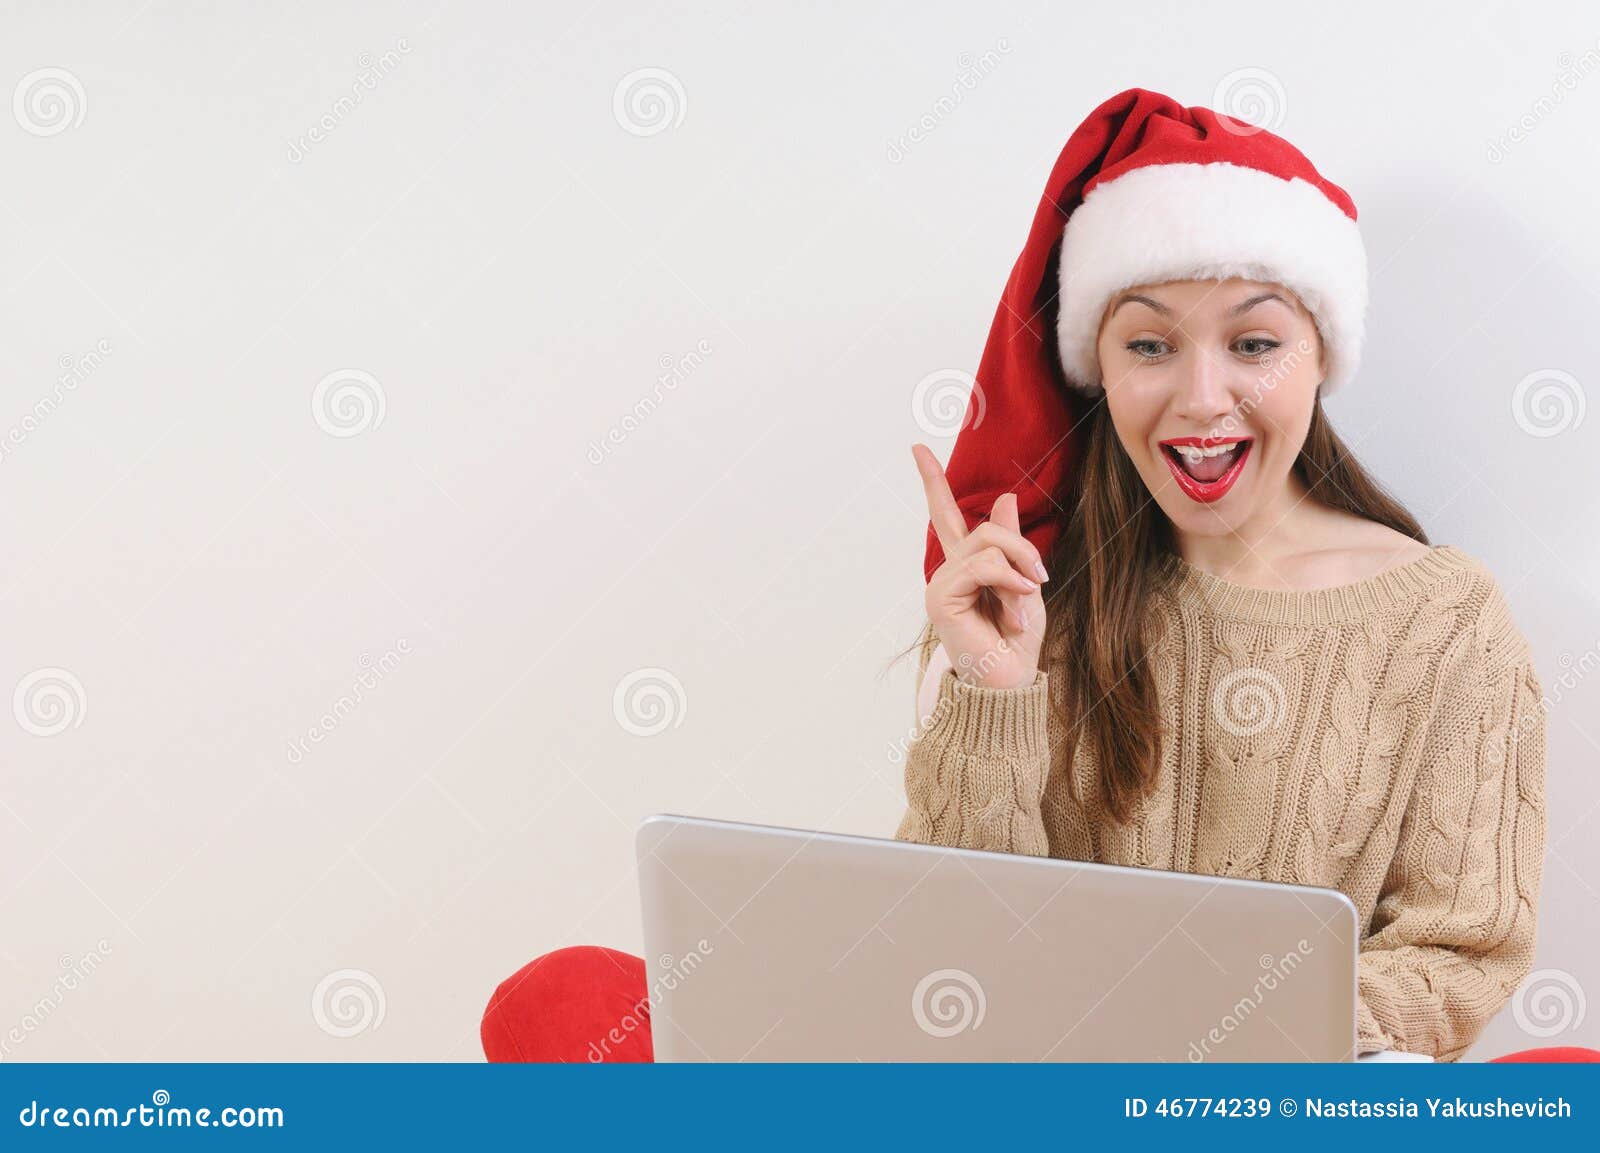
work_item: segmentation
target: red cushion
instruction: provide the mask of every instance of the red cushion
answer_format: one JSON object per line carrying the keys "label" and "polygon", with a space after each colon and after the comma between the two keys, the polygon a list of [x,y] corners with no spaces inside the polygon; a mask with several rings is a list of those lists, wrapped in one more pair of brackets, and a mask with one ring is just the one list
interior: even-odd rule
{"label": "red cushion", "polygon": [[485,1055],[490,1062],[650,1062],[653,1058],[644,959],[604,947],[587,945],[564,948],[539,956],[499,984],[489,1000],[479,1029]]}

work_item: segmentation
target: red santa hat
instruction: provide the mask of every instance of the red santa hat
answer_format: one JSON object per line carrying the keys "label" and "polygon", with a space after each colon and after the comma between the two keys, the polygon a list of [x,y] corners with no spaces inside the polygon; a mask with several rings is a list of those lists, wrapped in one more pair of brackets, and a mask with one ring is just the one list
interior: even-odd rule
{"label": "red santa hat", "polygon": [[[1354,202],[1343,189],[1322,177],[1298,149],[1269,131],[1202,107],[1184,107],[1165,95],[1134,87],[1102,103],[1074,130],[1053,167],[1027,239],[1000,299],[946,474],[970,529],[983,520],[1001,493],[1016,492],[1022,532],[1047,555],[1058,531],[1061,486],[1082,452],[1078,428],[1102,390],[1096,349],[1100,320],[1111,297],[1124,288],[1170,280],[1242,278],[1280,283],[1294,292],[1316,321],[1328,360],[1322,394],[1331,394],[1356,372],[1363,342],[1368,269]],[[925,578],[931,578],[944,556],[930,524],[925,555]]]}

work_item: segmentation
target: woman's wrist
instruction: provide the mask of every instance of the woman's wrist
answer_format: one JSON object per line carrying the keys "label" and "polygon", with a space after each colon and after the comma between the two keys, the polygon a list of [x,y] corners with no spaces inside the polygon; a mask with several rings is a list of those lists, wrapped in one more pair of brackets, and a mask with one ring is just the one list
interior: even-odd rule
{"label": "woman's wrist", "polygon": [[967,687],[1002,692],[1030,689],[1037,684],[1040,673],[1038,668],[1024,672],[979,674],[970,670],[955,670],[958,681]]}

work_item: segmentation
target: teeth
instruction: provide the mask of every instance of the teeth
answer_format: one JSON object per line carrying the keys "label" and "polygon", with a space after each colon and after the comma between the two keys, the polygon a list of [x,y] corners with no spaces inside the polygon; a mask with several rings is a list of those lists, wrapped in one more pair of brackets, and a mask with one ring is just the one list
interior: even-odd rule
{"label": "teeth", "polygon": [[1197,446],[1177,445],[1170,446],[1176,451],[1192,462],[1198,461],[1204,458],[1217,456],[1232,452],[1243,443],[1239,441],[1204,449]]}

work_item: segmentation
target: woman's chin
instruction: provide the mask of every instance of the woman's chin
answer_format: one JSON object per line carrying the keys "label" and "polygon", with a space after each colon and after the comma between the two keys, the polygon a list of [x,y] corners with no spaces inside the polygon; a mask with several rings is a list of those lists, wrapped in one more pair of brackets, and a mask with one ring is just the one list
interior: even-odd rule
{"label": "woman's chin", "polygon": [[1208,501],[1195,500],[1169,481],[1157,501],[1170,522],[1181,533],[1199,537],[1228,535],[1247,522],[1254,510],[1251,487],[1246,483],[1238,483],[1222,496]]}

